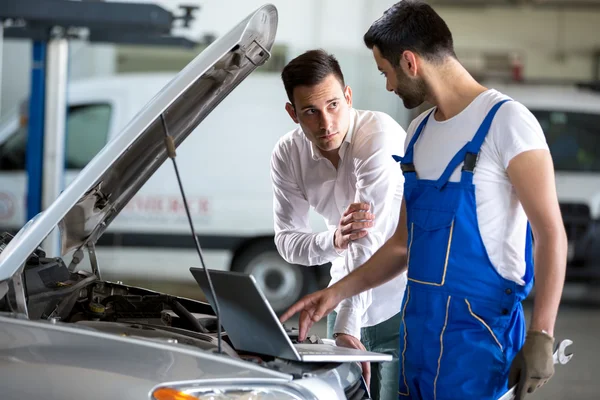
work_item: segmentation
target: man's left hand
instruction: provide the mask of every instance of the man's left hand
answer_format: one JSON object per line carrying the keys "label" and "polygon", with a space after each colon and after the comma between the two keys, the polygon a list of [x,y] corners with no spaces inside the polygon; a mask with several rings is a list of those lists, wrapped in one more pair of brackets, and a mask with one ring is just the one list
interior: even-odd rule
{"label": "man's left hand", "polygon": [[[359,339],[351,335],[345,334],[338,334],[336,338],[336,345],[340,347],[344,347],[353,348],[361,350],[366,351],[366,349]],[[362,374],[368,389],[370,386],[370,379],[371,375],[370,362],[361,362],[362,370]]]}
{"label": "man's left hand", "polygon": [[532,393],[539,388],[548,382],[554,373],[554,365],[553,356],[554,338],[544,332],[534,331],[530,331],[521,350],[517,354],[514,359],[511,366],[509,376],[509,388],[517,384],[516,396],[516,400],[523,400],[527,393]]}

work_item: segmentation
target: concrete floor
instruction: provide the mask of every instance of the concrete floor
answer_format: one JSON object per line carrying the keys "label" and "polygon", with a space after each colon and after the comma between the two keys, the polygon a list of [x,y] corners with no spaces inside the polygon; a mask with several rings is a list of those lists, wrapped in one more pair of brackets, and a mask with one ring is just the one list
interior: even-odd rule
{"label": "concrete floor", "polygon": [[600,345],[596,341],[600,339],[600,310],[596,307],[583,307],[572,304],[561,306],[555,330],[555,336],[558,341],[565,339],[570,339],[574,342],[570,347],[570,351],[574,354],[569,364],[556,366],[555,376],[543,387],[537,392],[530,396],[532,400],[536,399],[561,400],[566,399],[595,400],[600,398]]}

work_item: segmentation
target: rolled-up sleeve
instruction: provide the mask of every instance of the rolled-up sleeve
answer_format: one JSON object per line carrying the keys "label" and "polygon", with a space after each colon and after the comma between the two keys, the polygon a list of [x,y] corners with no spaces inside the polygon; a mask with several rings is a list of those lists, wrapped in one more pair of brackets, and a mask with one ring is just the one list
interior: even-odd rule
{"label": "rolled-up sleeve", "polygon": [[[403,144],[406,134],[400,126],[390,131],[374,133],[364,137],[354,145],[355,153],[354,160],[357,179],[355,202],[365,202],[371,205],[370,212],[374,214],[374,225],[368,229],[368,234],[360,239],[350,242],[345,255],[345,263],[348,274],[366,262],[386,241],[385,233],[387,225],[398,219],[391,217],[399,213],[392,207],[398,207],[393,197],[402,195],[404,179],[398,163],[393,160],[392,155],[403,155]],[[362,316],[372,302],[371,289],[356,296],[346,299],[340,304],[334,328],[334,333],[344,333],[349,334],[360,339],[360,332]]]}
{"label": "rolled-up sleeve", "polygon": [[340,257],[334,246],[334,231],[328,231],[313,233],[309,223],[309,214],[310,206],[294,178],[292,160],[286,159],[281,147],[276,147],[271,158],[271,177],[273,189],[273,207],[275,242],[279,254],[289,263],[311,266],[324,264]]}

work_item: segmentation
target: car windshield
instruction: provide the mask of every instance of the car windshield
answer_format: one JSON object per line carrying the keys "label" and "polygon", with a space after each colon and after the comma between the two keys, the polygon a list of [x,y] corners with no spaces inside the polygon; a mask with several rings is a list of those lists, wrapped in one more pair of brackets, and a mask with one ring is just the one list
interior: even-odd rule
{"label": "car windshield", "polygon": [[566,111],[552,111],[531,109],[532,113],[536,116],[545,134],[553,159],[556,171],[591,172],[600,172],[600,113],[590,113]]}

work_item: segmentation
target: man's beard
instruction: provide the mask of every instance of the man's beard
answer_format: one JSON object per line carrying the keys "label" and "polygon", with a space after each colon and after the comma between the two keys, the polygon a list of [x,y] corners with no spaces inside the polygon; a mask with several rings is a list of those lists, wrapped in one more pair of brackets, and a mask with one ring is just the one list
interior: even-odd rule
{"label": "man's beard", "polygon": [[409,79],[407,75],[402,71],[400,70],[396,72],[398,84],[394,92],[402,99],[405,108],[412,109],[418,107],[425,102],[427,95],[427,86],[424,80],[420,78],[416,79]]}

